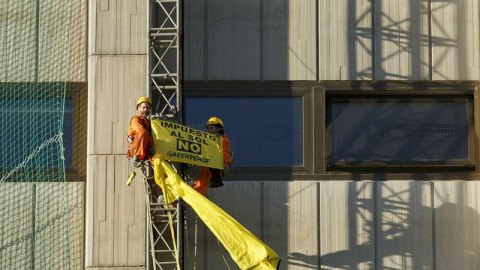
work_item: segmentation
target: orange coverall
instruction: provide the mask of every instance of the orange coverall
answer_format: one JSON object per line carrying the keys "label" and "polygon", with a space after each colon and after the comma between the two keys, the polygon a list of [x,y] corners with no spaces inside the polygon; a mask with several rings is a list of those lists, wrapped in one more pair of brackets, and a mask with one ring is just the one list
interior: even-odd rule
{"label": "orange coverall", "polygon": [[134,140],[128,143],[128,148],[127,156],[129,157],[138,156],[139,160],[144,160],[147,158],[149,150],[154,146],[154,143],[151,134],[151,128],[150,121],[145,117],[141,115],[138,115],[131,118],[130,123],[129,130],[127,138],[130,137]]}
{"label": "orange coverall", "polygon": [[[200,173],[199,178],[195,181],[193,185],[193,189],[194,189],[203,195],[206,191],[208,187],[209,183],[211,179],[211,175],[210,170],[206,167],[202,167]],[[224,164],[228,164],[229,165],[231,161],[230,158],[230,143],[225,133],[222,136],[223,158]]]}

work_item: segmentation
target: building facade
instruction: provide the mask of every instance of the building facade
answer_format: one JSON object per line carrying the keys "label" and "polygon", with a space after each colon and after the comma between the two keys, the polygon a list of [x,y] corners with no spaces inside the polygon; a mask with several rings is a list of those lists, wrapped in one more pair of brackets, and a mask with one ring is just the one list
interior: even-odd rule
{"label": "building facade", "polygon": [[[280,269],[478,269],[480,261],[479,149],[478,87],[479,83],[479,2],[474,0],[443,1],[324,1],[188,0],[183,3],[184,33],[184,107],[185,124],[200,128],[213,113],[223,119],[235,153],[235,166],[226,176],[224,188],[208,190],[207,196],[276,251],[282,259]],[[138,181],[129,187],[124,184],[131,170],[126,158],[126,132],[138,97],[147,94],[147,1],[131,0],[76,1],[78,23],[71,36],[78,39],[78,46],[72,49],[74,69],[68,88],[74,100],[74,163],[75,170],[68,176],[72,190],[71,203],[80,209],[77,216],[79,240],[75,254],[76,267],[88,269],[146,268],[144,185]],[[185,269],[226,269],[223,255],[231,267],[236,267],[211,234],[192,213],[186,210]]]}

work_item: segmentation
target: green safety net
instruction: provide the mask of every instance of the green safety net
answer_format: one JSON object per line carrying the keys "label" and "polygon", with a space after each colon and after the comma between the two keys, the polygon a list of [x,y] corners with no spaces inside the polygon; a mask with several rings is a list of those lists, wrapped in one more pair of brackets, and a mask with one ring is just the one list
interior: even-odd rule
{"label": "green safety net", "polygon": [[68,206],[68,192],[65,174],[64,125],[65,99],[69,51],[69,33],[71,13],[71,1],[49,0],[0,0],[0,236],[0,269],[72,269],[72,252]]}

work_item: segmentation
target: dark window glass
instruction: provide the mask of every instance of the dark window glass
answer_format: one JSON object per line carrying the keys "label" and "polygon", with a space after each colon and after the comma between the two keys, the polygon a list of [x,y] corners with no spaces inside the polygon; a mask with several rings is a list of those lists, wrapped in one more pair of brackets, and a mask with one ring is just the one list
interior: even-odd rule
{"label": "dark window glass", "polygon": [[[1,130],[0,133],[2,139],[2,155],[0,159],[1,167],[5,168],[19,166],[29,168],[52,168],[59,167],[63,161],[61,154],[62,150],[59,138],[59,131],[54,128],[60,126],[58,122],[62,118],[60,114],[62,107],[62,103],[63,99],[45,98],[46,99],[6,99],[2,100],[2,108],[0,111],[0,119],[2,119],[2,126],[7,127]],[[62,138],[63,142],[65,163],[65,167],[72,167],[72,161],[73,103],[72,98],[66,98],[63,119],[63,134]]]}
{"label": "dark window glass", "polygon": [[327,126],[331,131],[331,149],[330,164],[374,162],[397,164],[411,164],[434,163],[439,164],[450,161],[467,161],[469,157],[469,121],[471,121],[469,106],[471,99],[465,98],[436,99],[420,98],[410,99],[360,98],[342,99],[330,99],[328,112],[329,116]]}
{"label": "dark window glass", "polygon": [[185,101],[186,117],[186,124],[197,129],[205,130],[205,125],[210,116],[216,116],[222,119],[225,125],[225,131],[231,143],[231,148],[234,153],[235,161],[235,166],[286,166],[303,165],[303,106],[302,97],[187,97]]}

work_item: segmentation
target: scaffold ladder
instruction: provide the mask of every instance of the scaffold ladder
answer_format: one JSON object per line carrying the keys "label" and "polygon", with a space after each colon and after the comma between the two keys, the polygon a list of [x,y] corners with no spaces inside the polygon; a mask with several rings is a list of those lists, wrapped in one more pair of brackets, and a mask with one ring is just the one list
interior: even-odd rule
{"label": "scaffold ladder", "polygon": [[[182,0],[148,0],[148,26],[149,32],[148,36],[147,83],[148,90],[147,95],[152,98],[153,102],[152,106],[153,112],[156,116],[173,122],[182,123],[182,34]],[[146,269],[179,270],[183,268],[183,214],[181,201],[172,205],[167,208],[164,202],[159,202],[153,177],[153,167],[145,166],[145,188],[147,211],[147,265]],[[169,222],[173,222],[175,237],[172,238],[171,226]],[[176,238],[177,253],[173,250]],[[169,213],[172,219],[167,218]]]}
{"label": "scaffold ladder", "polygon": [[[182,218],[179,218],[181,211],[181,203],[177,202],[168,206],[168,208],[164,201],[158,199],[162,196],[161,190],[155,182],[153,174],[153,168],[151,164],[142,165],[142,171],[144,179],[146,199],[147,217],[147,246],[147,269],[157,269],[162,270],[171,269],[178,270],[182,269],[181,264],[182,263],[180,249],[182,246],[179,241],[182,237]],[[180,259],[177,261],[177,254]],[[172,227],[174,235],[172,237]]]}
{"label": "scaffold ladder", "polygon": [[162,117],[180,123],[182,122],[182,112],[181,108],[182,96],[182,47],[181,36],[182,0],[149,0],[149,13],[148,26],[149,32],[148,65],[148,94],[152,96],[156,104],[153,104],[153,112],[158,114]]}

